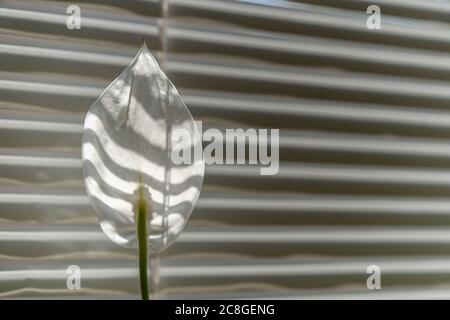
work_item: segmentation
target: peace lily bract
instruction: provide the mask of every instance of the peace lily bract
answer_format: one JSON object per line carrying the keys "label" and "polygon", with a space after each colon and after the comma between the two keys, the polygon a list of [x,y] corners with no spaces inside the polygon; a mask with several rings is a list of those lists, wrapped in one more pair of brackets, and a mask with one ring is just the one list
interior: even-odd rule
{"label": "peace lily bract", "polygon": [[[147,272],[147,255],[164,250],[180,235],[193,209],[201,191],[204,173],[204,161],[201,150],[201,135],[191,115],[174,86],[162,71],[144,42],[137,55],[128,67],[105,90],[97,101],[92,105],[85,118],[82,146],[83,172],[87,194],[98,216],[102,230],[114,242],[125,247],[140,249],[141,287],[145,284],[141,281]],[[172,153],[192,150],[193,158],[189,163],[175,164],[172,160]],[[179,139],[176,131],[189,132],[190,139]]]}

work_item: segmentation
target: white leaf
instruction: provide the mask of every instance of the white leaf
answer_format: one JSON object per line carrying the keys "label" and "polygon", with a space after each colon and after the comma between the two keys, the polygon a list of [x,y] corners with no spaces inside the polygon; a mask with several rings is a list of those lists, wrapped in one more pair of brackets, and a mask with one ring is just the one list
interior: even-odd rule
{"label": "white leaf", "polygon": [[[192,117],[173,84],[169,81],[144,43],[135,58],[120,76],[111,83],[89,110],[85,120],[82,147],[83,171],[87,193],[99,218],[104,233],[114,242],[125,247],[137,248],[136,221],[137,192],[140,182],[144,185],[146,202],[148,206],[148,241],[150,253],[163,250],[177,238],[183,229],[192,211],[199,196],[203,182],[204,166],[200,133]],[[190,154],[189,161],[174,161],[172,154],[186,156]]]}

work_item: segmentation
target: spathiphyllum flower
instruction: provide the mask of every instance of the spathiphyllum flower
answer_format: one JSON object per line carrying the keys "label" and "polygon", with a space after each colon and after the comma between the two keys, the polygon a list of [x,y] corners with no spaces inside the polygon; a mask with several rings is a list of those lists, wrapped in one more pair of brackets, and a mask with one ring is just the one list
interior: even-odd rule
{"label": "spathiphyllum flower", "polygon": [[[139,249],[139,260],[142,298],[148,299],[147,268],[148,255],[165,249],[180,235],[193,209],[201,191],[204,173],[204,164],[201,145],[201,135],[191,115],[174,86],[162,71],[144,42],[136,56],[120,76],[111,83],[91,107],[85,118],[82,146],[83,172],[87,193],[94,208],[98,215],[101,227],[107,237],[117,244],[126,247]],[[181,153],[181,158],[190,161],[179,161]]]}

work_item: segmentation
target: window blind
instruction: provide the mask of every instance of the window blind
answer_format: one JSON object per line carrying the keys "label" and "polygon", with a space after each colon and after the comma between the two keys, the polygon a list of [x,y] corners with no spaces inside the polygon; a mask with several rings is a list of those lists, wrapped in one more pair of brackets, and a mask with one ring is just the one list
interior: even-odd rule
{"label": "window blind", "polygon": [[[206,168],[204,188],[186,230],[173,246],[156,258],[152,274],[159,279],[157,298],[291,298],[295,299],[342,298],[448,298],[450,291],[450,112],[449,1],[404,0],[386,1],[346,0],[295,1],[97,0],[75,2],[81,9],[81,30],[68,30],[66,8],[74,2],[5,0],[0,1],[0,298],[139,298],[137,254],[113,244],[102,232],[84,190],[81,168],[81,137],[84,114],[107,85],[131,62],[143,37],[195,117],[207,126],[223,128],[280,128],[280,172],[274,176],[261,176],[256,168],[245,165],[211,165]],[[366,9],[371,3],[381,6],[382,30],[368,30]],[[77,264],[81,270],[81,290],[66,289],[67,267]],[[382,290],[368,290],[366,284],[370,264],[380,266]]]}

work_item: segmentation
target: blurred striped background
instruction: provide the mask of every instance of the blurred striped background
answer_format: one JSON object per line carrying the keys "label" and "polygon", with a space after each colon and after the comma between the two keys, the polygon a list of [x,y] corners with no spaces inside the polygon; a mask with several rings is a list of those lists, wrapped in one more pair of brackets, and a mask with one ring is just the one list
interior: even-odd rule
{"label": "blurred striped background", "polygon": [[[52,1],[0,0],[0,298],[139,298],[137,253],[116,246],[103,235],[83,188],[80,153],[82,124],[86,111],[107,85],[132,61],[143,36],[197,120],[203,120],[205,125],[232,128],[280,128],[280,173],[274,176],[259,176],[259,170],[248,166],[207,166],[203,192],[186,230],[179,240],[159,257],[159,283],[158,298],[450,298],[450,0],[306,0],[302,1],[262,0],[128,0]],[[382,30],[368,30],[366,8],[373,3],[382,7]],[[81,290],[66,289],[66,267],[77,264],[82,269]],[[81,30],[68,30],[66,8],[73,3],[81,7]],[[380,266],[382,290],[367,290],[367,267],[373,264]]]}

